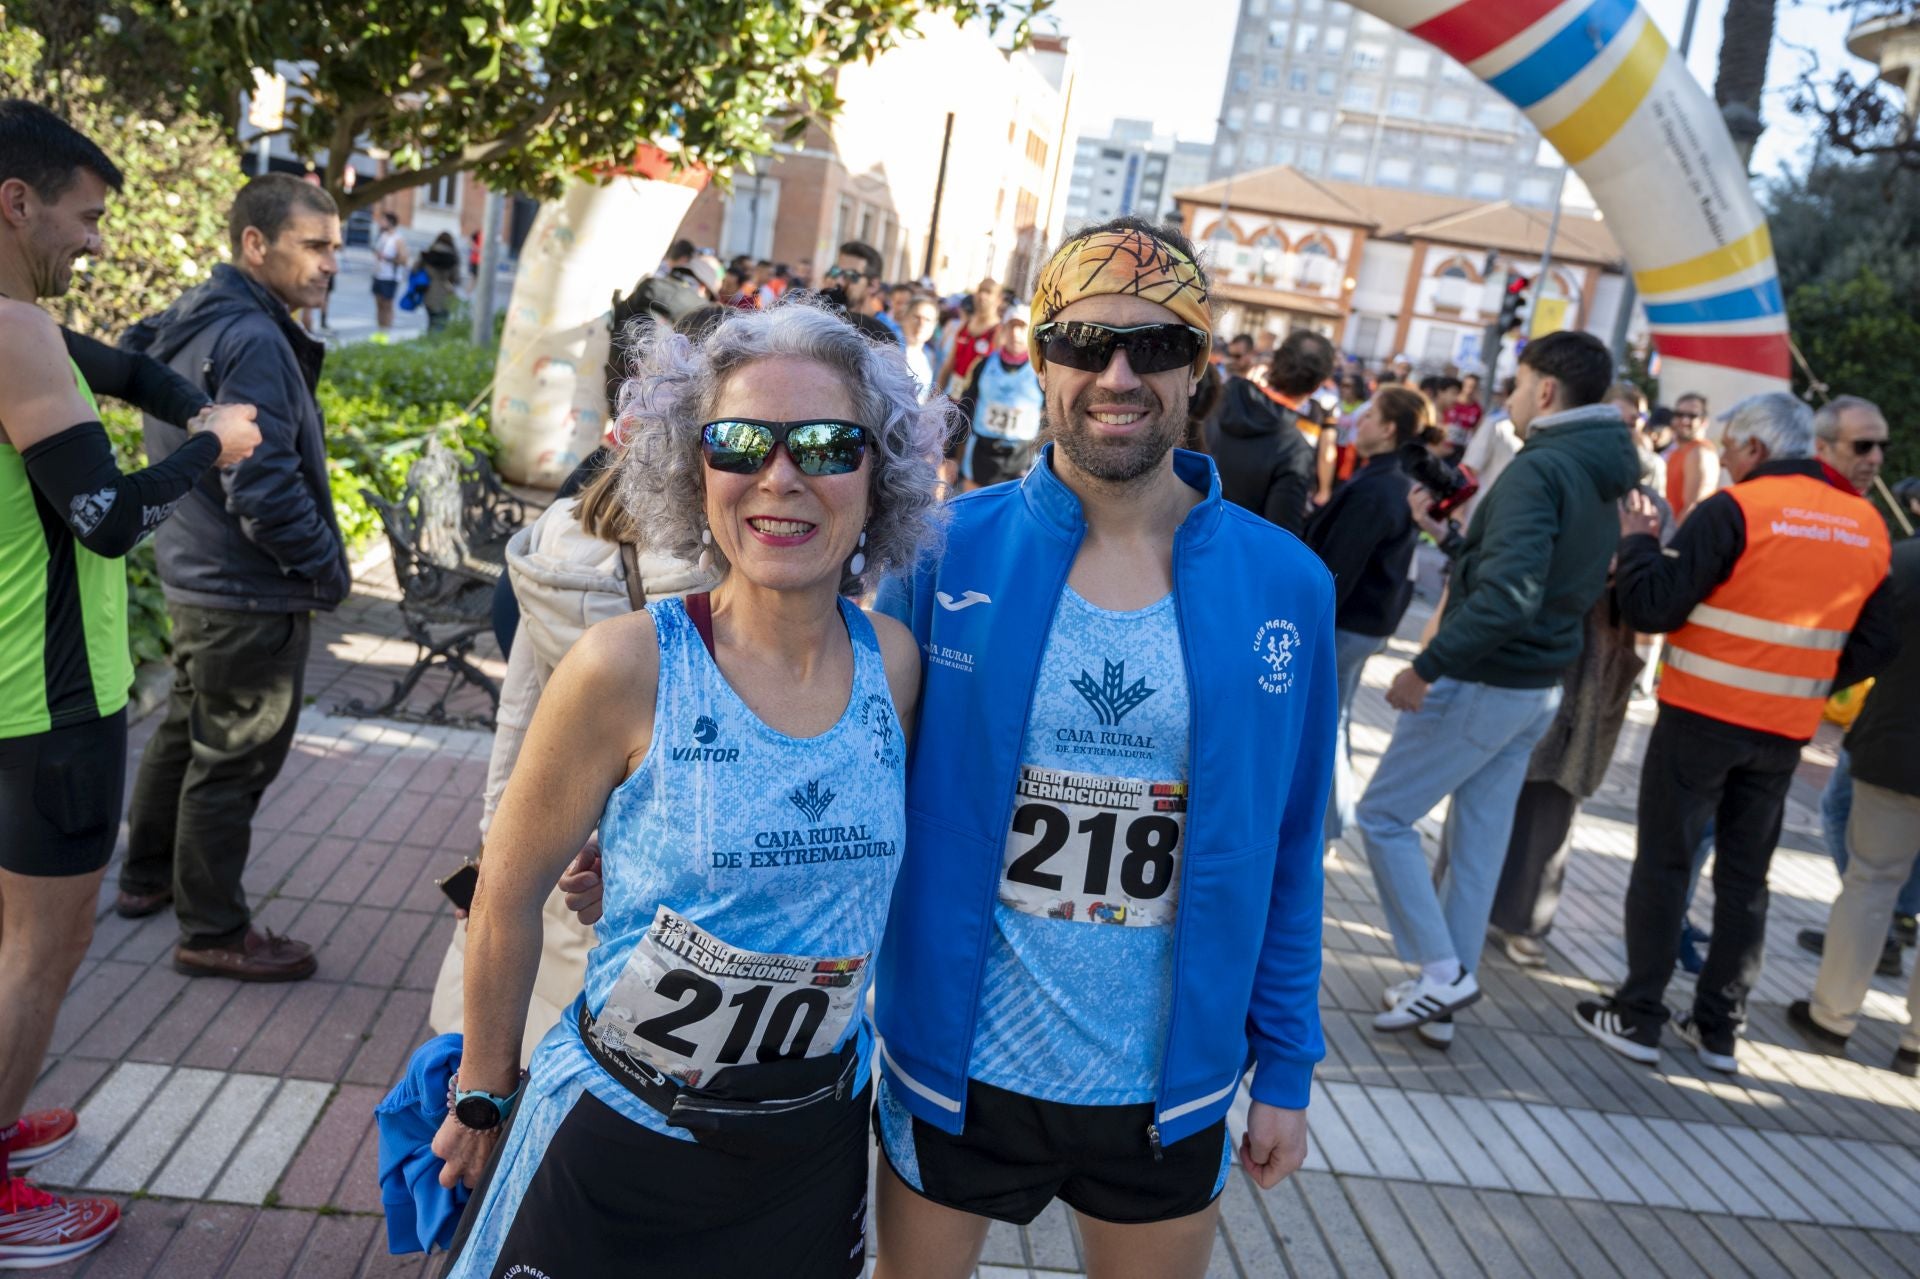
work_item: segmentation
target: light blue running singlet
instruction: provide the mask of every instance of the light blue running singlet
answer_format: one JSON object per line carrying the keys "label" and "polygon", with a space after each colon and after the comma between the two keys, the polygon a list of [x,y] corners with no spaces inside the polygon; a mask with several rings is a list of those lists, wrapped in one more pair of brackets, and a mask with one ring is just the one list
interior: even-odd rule
{"label": "light blue running singlet", "polygon": [[[850,601],[839,601],[855,655],[851,697],[838,723],[819,737],[795,739],[766,726],[727,684],[678,598],[648,605],[659,636],[660,668],[652,742],[639,768],[608,798],[600,825],[605,911],[588,962],[583,999],[596,1016],[595,1034],[690,1085],[731,1064],[834,1053],[852,1036],[860,1037],[856,1094],[870,1078],[872,1034],[864,1003],[904,841],[905,747],[871,621]],[[456,1274],[497,1250],[545,1148],[584,1088],[627,1118],[670,1137],[693,1140],[617,1082],[588,1054],[570,1013],[544,1038],[531,1063],[527,1088]]]}
{"label": "light blue running singlet", "polygon": [[1116,612],[1096,607],[1068,588],[1057,607],[1026,728],[1018,795],[1005,850],[970,1071],[973,1079],[1036,1099],[1080,1105],[1119,1105],[1151,1101],[1156,1094],[1171,1005],[1172,944],[1185,832],[1189,723],[1185,670],[1172,595],[1138,611]]}

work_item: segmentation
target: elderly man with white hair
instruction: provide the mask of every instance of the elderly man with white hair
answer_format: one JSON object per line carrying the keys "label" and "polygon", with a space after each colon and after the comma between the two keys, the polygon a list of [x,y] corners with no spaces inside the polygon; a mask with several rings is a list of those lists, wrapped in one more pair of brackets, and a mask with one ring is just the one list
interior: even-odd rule
{"label": "elderly man with white hair", "polygon": [[1651,504],[1637,495],[1623,503],[1615,595],[1623,618],[1639,631],[1668,633],[1659,712],[1641,771],[1636,856],[1625,903],[1628,976],[1609,999],[1580,1002],[1575,1014],[1583,1028],[1624,1057],[1656,1064],[1662,1025],[1670,1018],[1663,998],[1674,967],[1693,853],[1710,821],[1716,825],[1712,940],[1690,1009],[1672,1015],[1675,1032],[1710,1070],[1735,1072],[1735,1040],[1761,966],[1769,863],[1779,837],[1787,794],[1803,744],[1813,736],[1829,691],[1874,675],[1892,659],[1899,643],[1887,577],[1891,545],[1885,525],[1870,503],[1827,478],[1814,454],[1814,416],[1794,397],[1778,392],[1749,397],[1725,414],[1721,450],[1732,486],[1701,501],[1663,553]]}

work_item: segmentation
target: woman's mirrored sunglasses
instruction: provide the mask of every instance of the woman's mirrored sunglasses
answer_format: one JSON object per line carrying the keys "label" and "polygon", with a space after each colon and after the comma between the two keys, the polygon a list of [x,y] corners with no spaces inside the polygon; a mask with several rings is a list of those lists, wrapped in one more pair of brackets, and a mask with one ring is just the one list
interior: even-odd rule
{"label": "woman's mirrored sunglasses", "polygon": [[848,474],[860,469],[868,442],[867,428],[858,423],[830,419],[777,422],[731,417],[707,423],[702,427],[702,450],[707,466],[718,471],[747,475],[758,473],[779,445],[785,445],[797,468],[808,476],[818,477]]}
{"label": "woman's mirrored sunglasses", "polygon": [[1043,323],[1033,333],[1044,362],[1090,372],[1104,372],[1117,348],[1126,351],[1129,368],[1136,374],[1148,374],[1193,366],[1202,352],[1208,349],[1208,334],[1191,326],[1174,323],[1119,327],[1084,321]]}

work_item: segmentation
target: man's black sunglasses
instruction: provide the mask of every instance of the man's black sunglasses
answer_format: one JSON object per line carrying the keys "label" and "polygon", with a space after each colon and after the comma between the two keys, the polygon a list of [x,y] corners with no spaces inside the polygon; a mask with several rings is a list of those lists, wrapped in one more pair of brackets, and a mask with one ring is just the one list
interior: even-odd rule
{"label": "man's black sunglasses", "polygon": [[867,274],[860,270],[848,269],[835,265],[826,272],[827,278],[843,280],[849,283],[858,283],[868,278]]}
{"label": "man's black sunglasses", "polygon": [[1884,440],[1875,439],[1871,440],[1855,440],[1849,442],[1849,446],[1855,456],[1863,457],[1876,450],[1885,450],[1888,442]]}
{"label": "man's black sunglasses", "polygon": [[1192,367],[1201,353],[1208,349],[1209,337],[1201,330],[1188,325],[1173,323],[1118,327],[1085,321],[1047,322],[1034,330],[1034,339],[1044,361],[1083,371],[1102,372],[1108,367],[1116,348],[1126,352],[1129,368],[1138,375]]}
{"label": "man's black sunglasses", "polygon": [[859,423],[828,419],[776,422],[739,418],[711,421],[702,427],[702,451],[707,465],[714,470],[752,476],[764,467],[777,446],[785,445],[797,468],[807,476],[818,477],[849,474],[860,469],[868,441],[868,430]]}

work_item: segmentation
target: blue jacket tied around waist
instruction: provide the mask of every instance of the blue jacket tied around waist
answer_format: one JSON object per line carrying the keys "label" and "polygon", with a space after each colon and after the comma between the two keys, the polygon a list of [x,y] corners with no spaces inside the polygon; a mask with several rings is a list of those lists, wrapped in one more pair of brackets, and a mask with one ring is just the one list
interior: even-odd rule
{"label": "blue jacket tied around waist", "polygon": [[[1317,1004],[1321,954],[1323,821],[1333,757],[1336,699],[1331,578],[1294,536],[1222,500],[1218,475],[1205,455],[1177,450],[1173,463],[1181,480],[1206,494],[1177,530],[1173,555],[1174,596],[1192,708],[1186,837],[1175,927],[1172,991],[1140,991],[1140,999],[1172,999],[1169,1035],[1154,1111],[1162,1140],[1169,1144],[1224,1117],[1249,1063],[1255,1100],[1294,1110],[1307,1106],[1313,1065],[1325,1054]],[[911,1113],[951,1134],[961,1131],[980,988],[1034,684],[1059,600],[1086,528],[1078,499],[1053,473],[1051,443],[1024,481],[975,491],[954,501],[944,555],[884,584],[876,606],[910,626],[923,649],[924,684],[916,746],[909,766],[907,843],[876,975],[883,1070]]]}
{"label": "blue jacket tied around waist", "polygon": [[463,1036],[451,1032],[433,1038],[414,1052],[401,1079],[375,1109],[378,1138],[378,1171],[390,1253],[394,1255],[448,1248],[470,1193],[462,1184],[448,1190],[437,1181],[445,1162],[431,1152],[431,1143],[447,1114],[448,1081],[458,1066],[463,1046]]}

